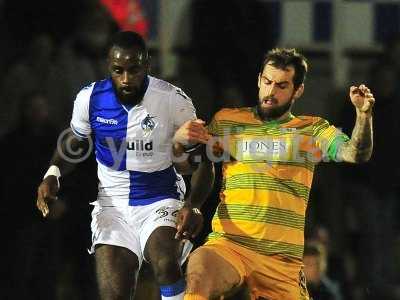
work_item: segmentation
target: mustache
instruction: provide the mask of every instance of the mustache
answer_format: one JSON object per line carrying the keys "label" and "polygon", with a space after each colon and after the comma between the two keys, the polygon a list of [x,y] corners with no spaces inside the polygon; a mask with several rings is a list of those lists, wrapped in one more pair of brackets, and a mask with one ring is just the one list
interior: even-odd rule
{"label": "mustache", "polygon": [[262,102],[267,101],[271,101],[276,103],[277,101],[277,99],[275,97],[271,96],[267,96],[263,98],[262,97]]}

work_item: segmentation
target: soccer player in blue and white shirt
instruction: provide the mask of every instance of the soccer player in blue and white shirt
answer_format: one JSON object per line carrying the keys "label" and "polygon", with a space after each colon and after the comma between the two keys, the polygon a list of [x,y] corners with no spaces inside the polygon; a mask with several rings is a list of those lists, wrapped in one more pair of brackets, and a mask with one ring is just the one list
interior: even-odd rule
{"label": "soccer player in blue and white shirt", "polygon": [[[134,292],[137,274],[144,259],[151,264],[160,288],[162,298],[171,300],[182,299],[185,285],[180,266],[191,248],[188,241],[181,241],[175,236],[188,238],[197,234],[203,220],[200,211],[183,204],[184,182],[173,166],[173,143],[206,143],[207,133],[202,123],[196,119],[195,110],[191,101],[182,90],[162,80],[149,76],[149,55],[144,41],[138,34],[131,32],[118,32],[115,37],[109,52],[109,64],[110,78],[90,84],[79,92],[74,103],[70,132],[66,133],[52,159],[51,165],[38,189],[37,205],[44,217],[49,214],[48,202],[55,199],[59,186],[58,178],[67,174],[85,156],[83,149],[94,148],[98,166],[99,190],[92,214],[92,250],[95,254],[97,276],[101,299],[130,299]],[[187,126],[189,134],[182,134],[174,138],[175,131],[183,125]],[[181,218],[178,233],[176,227],[177,217]]]}

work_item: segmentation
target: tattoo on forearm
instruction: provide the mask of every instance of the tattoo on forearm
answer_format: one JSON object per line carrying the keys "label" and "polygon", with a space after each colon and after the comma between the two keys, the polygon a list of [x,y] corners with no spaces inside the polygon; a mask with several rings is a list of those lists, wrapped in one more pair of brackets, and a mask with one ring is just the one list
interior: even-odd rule
{"label": "tattoo on forearm", "polygon": [[341,149],[341,156],[345,161],[354,162],[363,162],[368,161],[371,156],[372,152],[373,141],[372,130],[372,117],[368,116],[357,116],[356,122],[354,127],[350,141],[343,145]]}

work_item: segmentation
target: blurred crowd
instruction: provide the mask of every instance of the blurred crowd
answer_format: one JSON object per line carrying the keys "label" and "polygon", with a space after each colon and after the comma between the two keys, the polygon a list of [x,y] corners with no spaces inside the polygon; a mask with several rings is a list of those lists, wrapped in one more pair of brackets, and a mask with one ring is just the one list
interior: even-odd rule
{"label": "blurred crowd", "polygon": [[[3,38],[0,60],[0,101],[2,109],[0,113],[0,147],[3,159],[3,171],[0,179],[1,219],[3,223],[3,262],[1,270],[2,299],[97,299],[93,267],[93,259],[85,250],[90,247],[90,202],[95,199],[97,186],[95,160],[91,157],[72,175],[62,179],[62,189],[48,219],[42,219],[35,206],[36,190],[46,169],[60,132],[68,126],[75,95],[83,86],[107,76],[105,56],[110,36],[119,28],[106,7],[94,0],[58,4],[45,0],[25,3],[3,0],[0,4],[0,28]],[[306,229],[305,268],[309,291],[315,300],[331,300],[400,299],[400,228],[399,223],[400,173],[395,142],[400,131],[400,119],[396,117],[400,102],[400,87],[397,83],[400,73],[400,36],[394,36],[385,46],[382,52],[369,58],[370,69],[367,83],[375,95],[376,103],[374,110],[374,153],[370,162],[359,166],[332,164],[323,164],[318,168],[311,196]],[[207,121],[220,108],[255,104],[257,93],[256,79],[263,54],[277,44],[270,29],[269,12],[260,1],[198,0],[191,7],[191,41],[189,49],[176,49],[179,59],[178,73],[175,78],[163,78],[181,87],[192,97],[200,117]],[[326,118],[349,134],[354,124],[355,113],[353,107],[346,102],[347,90],[334,90],[332,86],[325,86],[330,98],[339,99]],[[158,292],[149,269],[144,268],[137,299],[143,299],[140,292],[146,290],[146,300],[158,299]],[[218,200],[219,185],[216,185],[203,210],[206,220],[210,220]],[[201,235],[196,240],[196,245],[201,244],[210,228],[207,223]],[[313,76],[313,57],[310,53],[311,70],[309,77]],[[156,48],[151,50],[156,62],[158,53]],[[314,113],[311,104],[307,110],[308,115]],[[246,299],[238,295],[232,299]],[[217,179],[221,171],[217,168]]]}

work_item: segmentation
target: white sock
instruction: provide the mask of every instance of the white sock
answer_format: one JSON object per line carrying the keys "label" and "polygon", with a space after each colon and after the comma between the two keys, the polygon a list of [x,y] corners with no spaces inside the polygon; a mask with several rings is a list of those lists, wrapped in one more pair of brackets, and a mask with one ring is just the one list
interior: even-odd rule
{"label": "white sock", "polygon": [[184,292],[181,293],[173,296],[169,296],[169,297],[161,295],[161,299],[164,300],[183,300],[184,298]]}
{"label": "white sock", "polygon": [[183,300],[184,296],[184,291],[186,286],[186,282],[183,278],[179,279],[176,283],[168,285],[164,285],[160,286],[160,291],[162,300]]}

